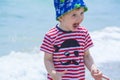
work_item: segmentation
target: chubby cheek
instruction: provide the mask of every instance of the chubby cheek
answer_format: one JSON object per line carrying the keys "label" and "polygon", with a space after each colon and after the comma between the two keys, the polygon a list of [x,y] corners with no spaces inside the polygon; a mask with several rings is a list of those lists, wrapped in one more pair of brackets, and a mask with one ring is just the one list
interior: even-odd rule
{"label": "chubby cheek", "polygon": [[71,26],[75,21],[70,19],[67,19],[65,23],[67,26]]}
{"label": "chubby cheek", "polygon": [[83,21],[84,17],[83,15],[81,18],[81,21]]}
{"label": "chubby cheek", "polygon": [[83,17],[79,22],[79,24],[81,24],[83,20]]}
{"label": "chubby cheek", "polygon": [[81,17],[81,23],[84,19],[84,16]]}

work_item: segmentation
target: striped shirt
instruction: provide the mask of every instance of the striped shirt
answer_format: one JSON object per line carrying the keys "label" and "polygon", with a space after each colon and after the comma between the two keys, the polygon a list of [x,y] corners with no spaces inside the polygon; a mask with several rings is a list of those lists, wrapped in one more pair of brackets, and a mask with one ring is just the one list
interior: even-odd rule
{"label": "striped shirt", "polygon": [[[53,60],[54,66],[56,70],[56,71],[61,72],[65,70],[67,70],[67,73],[62,76],[62,80],[85,80],[85,71],[84,56],[84,52],[87,50],[92,46],[93,46],[93,43],[88,32],[85,28],[80,26],[81,27],[77,28],[77,30],[72,32],[70,31],[64,31],[57,26],[53,28],[48,32],[46,33],[42,44],[40,48],[40,50],[44,51],[45,52],[53,55]],[[48,80],[52,80],[51,76],[48,73]]]}

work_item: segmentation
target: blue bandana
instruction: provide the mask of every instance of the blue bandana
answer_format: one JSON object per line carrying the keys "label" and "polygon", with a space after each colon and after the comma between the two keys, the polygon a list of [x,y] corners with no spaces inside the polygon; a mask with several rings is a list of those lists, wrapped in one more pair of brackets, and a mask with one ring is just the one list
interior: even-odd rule
{"label": "blue bandana", "polygon": [[56,12],[56,20],[58,20],[58,18],[65,14],[66,13],[67,13],[77,8],[83,7],[85,12],[86,10],[87,12],[87,8],[83,0],[54,0],[54,4]]}

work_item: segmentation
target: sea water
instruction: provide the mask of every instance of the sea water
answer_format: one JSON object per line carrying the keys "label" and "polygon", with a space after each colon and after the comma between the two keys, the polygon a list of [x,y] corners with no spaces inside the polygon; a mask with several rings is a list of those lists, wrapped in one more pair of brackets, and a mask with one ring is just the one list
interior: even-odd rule
{"label": "sea water", "polygon": [[[44,35],[47,31],[58,23],[55,19],[55,11],[53,5],[53,1],[49,0],[0,0],[0,80],[46,80],[46,71],[43,62],[43,52],[39,51],[39,47],[42,42]],[[119,71],[120,73],[120,51],[119,53],[120,45],[120,20],[119,22],[120,16],[120,10],[119,12],[120,6],[120,1],[118,0],[85,0],[88,8],[88,10],[85,14],[85,18],[82,24],[83,25],[88,29],[93,40],[94,44],[94,45],[90,50],[95,62],[100,69],[103,73],[111,78],[111,80],[120,80]],[[86,79],[89,80],[93,80],[88,70],[86,73]]]}

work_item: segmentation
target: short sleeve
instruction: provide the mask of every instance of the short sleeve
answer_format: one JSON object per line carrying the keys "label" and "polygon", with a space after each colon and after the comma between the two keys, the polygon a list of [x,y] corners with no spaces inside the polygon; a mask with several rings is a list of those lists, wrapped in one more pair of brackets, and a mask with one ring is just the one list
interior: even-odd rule
{"label": "short sleeve", "polygon": [[47,53],[51,54],[55,51],[54,50],[52,42],[52,38],[48,35],[46,34],[40,47],[40,50]]}
{"label": "short sleeve", "polygon": [[85,30],[85,34],[84,45],[84,51],[88,50],[89,48],[93,46],[93,42],[89,33],[88,34],[88,30]]}

